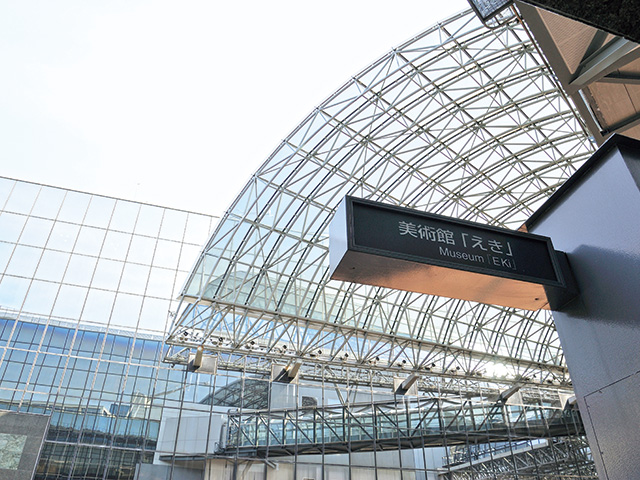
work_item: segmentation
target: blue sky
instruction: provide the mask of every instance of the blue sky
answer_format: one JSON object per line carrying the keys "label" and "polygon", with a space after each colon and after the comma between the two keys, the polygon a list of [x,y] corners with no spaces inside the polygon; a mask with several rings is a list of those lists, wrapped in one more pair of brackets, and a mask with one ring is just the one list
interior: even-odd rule
{"label": "blue sky", "polygon": [[451,14],[468,7],[466,0],[439,2],[400,0],[391,2],[351,0],[347,1],[303,2],[288,0],[234,2],[139,0],[41,0],[7,0],[0,3],[0,146],[0,175],[216,215],[222,214],[256,168],[310,111],[356,73],[400,43]]}

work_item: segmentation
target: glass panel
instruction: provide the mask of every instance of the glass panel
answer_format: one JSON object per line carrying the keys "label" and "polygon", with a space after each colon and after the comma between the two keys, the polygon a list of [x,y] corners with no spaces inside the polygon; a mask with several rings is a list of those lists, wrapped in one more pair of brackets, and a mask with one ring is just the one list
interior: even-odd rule
{"label": "glass panel", "polygon": [[0,307],[19,310],[21,307],[27,292],[30,282],[28,279],[13,277],[14,276],[5,275],[0,282]]}
{"label": "glass panel", "polygon": [[94,354],[99,352],[102,347],[102,344],[104,340],[104,336],[96,332],[86,331],[82,332],[79,332],[74,348],[79,354],[86,354],[83,356],[91,355],[89,356],[94,356]]}
{"label": "glass panel", "polygon": [[135,229],[134,233],[153,237],[157,237],[163,217],[163,209],[148,205],[142,205]]}
{"label": "glass panel", "polygon": [[195,264],[199,256],[201,248],[200,246],[183,244],[182,249],[180,256],[180,260],[178,268],[184,271],[190,271]]}
{"label": "glass panel", "polygon": [[65,190],[43,186],[34,206],[31,214],[33,215],[50,219],[55,219],[57,216],[65,196]]}
{"label": "glass panel", "polygon": [[29,247],[21,245],[17,245],[13,255],[6,270],[6,273],[30,278],[34,276],[39,261],[43,251],[41,248]]}
{"label": "glass panel", "polygon": [[56,299],[56,295],[58,291],[59,284],[34,280],[32,284],[23,307],[23,312],[28,312],[37,315],[49,315],[51,312]]}
{"label": "glass panel", "polygon": [[128,262],[138,263],[150,265],[152,261],[156,245],[156,239],[152,238],[134,235],[131,242],[127,259]]}
{"label": "glass panel", "polygon": [[5,269],[14,250],[15,244],[10,243],[0,242],[0,273],[4,272]]}
{"label": "glass panel", "polygon": [[125,265],[119,290],[126,292],[140,295],[144,295],[150,268],[151,267],[127,263]]}
{"label": "glass panel", "polygon": [[9,197],[14,186],[16,182],[12,180],[5,178],[0,178],[0,210],[4,208],[6,202]]}
{"label": "glass panel", "polygon": [[206,243],[211,233],[211,218],[206,216],[190,213],[188,217],[187,227],[184,240],[185,242],[194,244],[200,246]]}
{"label": "glass panel", "polygon": [[83,226],[80,231],[76,245],[74,249],[74,253],[78,253],[86,255],[98,256],[102,247],[106,231],[107,230],[91,227]]}
{"label": "glass panel", "polygon": [[124,326],[135,327],[138,321],[143,297],[136,295],[132,295],[121,293],[117,293],[116,299],[110,323]]}
{"label": "glass panel", "polygon": [[181,241],[184,237],[186,222],[188,213],[179,211],[166,209],[165,211],[160,232],[160,238],[163,238],[177,241]]}
{"label": "glass panel", "polygon": [[72,250],[80,229],[79,225],[68,224],[70,223],[55,222],[51,235],[47,244],[47,248],[65,251],[70,251]]}
{"label": "glass panel", "polygon": [[166,299],[171,297],[172,295],[175,277],[175,272],[171,270],[153,267],[152,266],[147,286],[146,295],[151,296],[158,297]]}
{"label": "glass panel", "polygon": [[95,195],[91,197],[90,203],[85,217],[83,223],[87,225],[104,228],[108,226],[115,206],[116,200],[112,198],[104,197]]}
{"label": "glass panel", "polygon": [[74,254],[70,259],[64,279],[65,283],[83,286],[89,286],[98,260],[97,258]]}
{"label": "glass panel", "polygon": [[86,304],[81,317],[83,321],[87,321],[99,323],[108,323],[115,298],[115,292],[112,292],[95,289],[91,289],[88,294]]}
{"label": "glass panel", "polygon": [[131,240],[131,235],[126,233],[122,233],[108,230],[100,256],[106,258],[118,260],[125,260],[129,248],[129,244]]}
{"label": "glass panel", "polygon": [[12,192],[5,206],[5,210],[18,213],[29,214],[34,204],[39,191],[40,191],[40,185],[23,182],[16,182]]}
{"label": "glass panel", "polygon": [[115,230],[125,232],[133,232],[140,205],[134,203],[121,200],[118,200],[116,206],[109,228],[111,230]]}
{"label": "glass panel", "polygon": [[173,299],[178,298],[181,294],[188,277],[188,272],[177,272],[175,281],[171,296],[169,296]]}
{"label": "glass panel", "polygon": [[180,249],[180,243],[163,240],[158,240],[153,261],[153,265],[156,266],[175,269],[177,268]]}
{"label": "glass panel", "polygon": [[[108,463],[105,478],[110,478],[121,480],[134,480],[141,452],[133,450],[114,450],[112,454],[108,457]],[[121,446],[140,447],[142,443],[145,423],[138,420],[119,420],[118,422],[126,422],[127,427],[125,436],[121,434],[123,433],[120,429],[116,429],[116,436],[114,440],[115,444]]]}
{"label": "glass panel", "polygon": [[[70,346],[73,335],[73,330],[61,327],[49,326],[45,336],[44,345],[47,349],[48,352],[55,353],[63,353]],[[57,365],[58,360],[64,364],[64,359],[56,356],[48,355],[47,358],[51,360],[51,365]]]}
{"label": "glass panel", "polygon": [[129,356],[132,340],[131,338],[118,335],[108,335],[103,356],[104,359],[108,357],[114,360],[126,361]]}
{"label": "glass panel", "polygon": [[79,319],[87,294],[88,289],[86,288],[62,284],[52,315],[72,319]]}
{"label": "glass panel", "polygon": [[26,223],[20,238],[20,243],[40,247],[44,247],[47,242],[49,236],[53,225],[53,221],[31,217],[30,217]]}
{"label": "glass panel", "polygon": [[124,266],[124,262],[115,261],[113,260],[99,259],[92,283],[92,288],[96,288],[116,290],[120,281],[121,274]]}
{"label": "glass panel", "polygon": [[17,242],[23,229],[27,219],[27,217],[20,215],[9,213],[2,213],[0,216],[0,240],[8,242]]}
{"label": "glass panel", "polygon": [[0,345],[5,346],[10,336],[15,323],[17,323],[14,320],[0,319]]}
{"label": "glass panel", "polygon": [[64,202],[58,216],[58,220],[74,223],[80,223],[82,222],[90,200],[91,196],[87,194],[71,191],[67,191]]}
{"label": "glass panel", "polygon": [[144,301],[140,318],[139,328],[161,332],[164,332],[168,319],[168,315],[170,304],[168,300],[150,298],[146,297]]}
{"label": "glass panel", "polygon": [[43,280],[47,280],[57,282],[61,282],[70,257],[69,253],[60,252],[51,250],[45,250],[38,266],[35,277]]}

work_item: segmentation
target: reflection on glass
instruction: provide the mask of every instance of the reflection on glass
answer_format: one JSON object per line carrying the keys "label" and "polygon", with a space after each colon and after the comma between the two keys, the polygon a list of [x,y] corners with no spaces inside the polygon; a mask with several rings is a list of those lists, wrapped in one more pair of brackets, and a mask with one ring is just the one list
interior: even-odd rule
{"label": "reflection on glass", "polygon": [[71,284],[82,286],[89,286],[98,260],[98,258],[75,254],[71,256],[64,278],[64,283]]}
{"label": "reflection on glass", "polygon": [[111,198],[98,196],[92,196],[83,223],[86,225],[103,228],[109,224],[115,206],[116,200]]}
{"label": "reflection on glass", "polygon": [[[0,308],[7,315],[15,315],[11,310],[20,311],[29,322],[0,318],[0,408],[51,414],[51,425],[40,466],[61,477],[72,476],[134,480],[142,446],[148,449],[147,462],[154,462],[154,450],[159,440],[165,399],[171,397],[174,406],[180,407],[182,397],[197,402],[211,393],[214,381],[209,375],[205,383],[183,384],[184,371],[165,369],[158,363],[163,351],[162,335],[167,326],[182,243],[169,239],[182,239],[188,216],[187,212],[171,212],[164,216],[166,209],[40,186],[22,189],[13,199],[21,210],[28,211],[30,192],[40,191],[31,217],[9,212],[0,212],[0,269],[9,273],[0,278]],[[209,222],[207,216],[195,216],[188,226],[196,243],[205,242],[206,238],[195,239],[196,232],[205,237]],[[207,416],[211,406],[184,403],[184,413],[197,412],[200,417]],[[183,254],[195,258],[201,245],[192,245]],[[165,373],[164,388],[156,387],[156,377],[160,371]],[[166,239],[156,248],[161,225]],[[184,270],[191,267],[183,255],[182,260]],[[0,184],[13,188],[13,183],[0,180]],[[78,446],[78,442],[87,442],[100,448],[87,445]]]}
{"label": "reflection on glass", "polygon": [[[68,328],[53,326],[49,326],[44,336],[43,346],[48,352],[55,353],[63,353],[66,349],[70,347],[74,332],[72,329]],[[59,365],[64,366],[64,358],[62,357],[51,355],[47,355],[42,358],[45,364],[54,366]]]}
{"label": "reflection on glass", "polygon": [[199,245],[204,244],[208,239],[211,232],[211,218],[204,215],[200,215],[192,213],[189,213],[187,227],[185,233],[184,242]]}
{"label": "reflection on glass", "polygon": [[4,205],[9,197],[14,187],[16,182],[12,180],[5,178],[0,178],[0,205]]}
{"label": "reflection on glass", "polygon": [[27,312],[31,314],[40,315],[49,315],[51,312],[55,301],[59,286],[58,283],[47,282],[34,280],[24,303],[23,312]]}
{"label": "reflection on glass", "polygon": [[153,265],[156,266],[168,268],[175,268],[178,262],[181,244],[177,242],[162,240],[158,240],[153,260]]}
{"label": "reflection on glass", "polygon": [[65,190],[43,186],[33,208],[31,215],[51,219],[56,219],[61,206],[64,200],[65,194]]}
{"label": "reflection on glass", "polygon": [[26,223],[20,239],[20,243],[40,247],[44,247],[51,232],[53,221],[32,217],[30,217]]}
{"label": "reflection on glass", "polygon": [[176,241],[182,241],[184,237],[185,227],[187,219],[187,214],[188,213],[174,210],[165,210],[160,231],[160,238],[168,239]]}
{"label": "reflection on glass", "polygon": [[68,285],[63,284],[60,289],[53,311],[53,315],[55,316],[72,319],[76,319],[80,318],[80,314],[84,305],[88,290],[87,288]]}
{"label": "reflection on glass", "polygon": [[172,270],[162,268],[152,267],[149,276],[146,294],[149,296],[164,298],[171,298],[175,277],[175,272]]}
{"label": "reflection on glass", "polygon": [[47,244],[47,248],[57,250],[66,251],[68,252],[72,250],[79,232],[80,228],[78,225],[70,224],[71,223],[55,222],[51,235]]}
{"label": "reflection on glass", "polygon": [[71,254],[67,253],[49,250],[45,250],[38,266],[35,276],[35,278],[57,282],[61,282]]}
{"label": "reflection on glass", "polygon": [[148,330],[163,331],[165,330],[166,325],[170,308],[170,301],[168,300],[145,297],[140,318],[139,328]]}
{"label": "reflection on glass", "polygon": [[6,269],[6,273],[18,276],[28,277],[30,278],[34,276],[39,261],[42,254],[43,250],[39,248],[17,245],[11,259]]}
{"label": "reflection on glass", "polygon": [[133,232],[140,207],[140,205],[135,203],[122,200],[118,200],[115,208],[109,228],[111,230],[115,230],[123,232]]}
{"label": "reflection on glass", "polygon": [[195,264],[199,257],[199,254],[201,250],[201,246],[183,244],[180,256],[180,260],[178,268],[183,271],[190,271]]}
{"label": "reflection on glass", "polygon": [[15,244],[10,243],[0,242],[0,273],[3,273],[7,265],[15,247]]}
{"label": "reflection on glass", "polygon": [[96,256],[99,254],[102,247],[106,231],[102,229],[91,227],[83,226],[80,231],[77,242],[74,249],[74,253],[80,253],[80,254]]}
{"label": "reflection on glass", "polygon": [[24,214],[29,214],[34,204],[40,189],[39,185],[23,182],[16,182],[9,198],[5,206],[5,210],[7,211]]}
{"label": "reflection on glass", "polygon": [[115,292],[100,290],[92,287],[89,291],[81,319],[85,321],[96,323],[108,323],[115,298]]}
{"label": "reflection on glass", "polygon": [[101,253],[100,253],[102,257],[124,261],[127,255],[131,238],[131,234],[124,233],[113,231],[108,231],[104,243]]}
{"label": "reflection on glass", "polygon": [[156,243],[156,239],[142,236],[134,235],[131,241],[127,261],[140,264],[151,265],[154,254]]}
{"label": "reflection on glass", "polygon": [[139,295],[133,295],[122,293],[117,293],[116,299],[111,318],[111,323],[115,325],[134,327],[138,323],[137,321],[140,313],[143,297]]}
{"label": "reflection on glass", "polygon": [[18,311],[21,307],[27,292],[30,282],[30,280],[24,278],[20,278],[8,275],[5,275],[0,282],[0,305],[5,308],[10,308]]}
{"label": "reflection on glass", "polygon": [[0,240],[8,242],[17,242],[26,222],[27,217],[11,213],[5,213],[0,214]]}
{"label": "reflection on glass", "polygon": [[98,260],[91,287],[103,289],[116,290],[120,281],[121,274],[125,263],[119,261],[109,260],[102,258]]}
{"label": "reflection on glass", "polygon": [[119,288],[123,292],[140,294],[145,292],[146,283],[149,275],[150,267],[148,266],[127,263],[124,268],[121,281]]}
{"label": "reflection on glass", "polygon": [[91,197],[90,195],[71,191],[67,191],[65,197],[62,207],[59,213],[58,220],[60,220],[72,223],[80,223],[82,222]]}
{"label": "reflection on glass", "polygon": [[135,229],[135,234],[142,235],[157,238],[163,215],[163,209],[148,205],[142,205]]}

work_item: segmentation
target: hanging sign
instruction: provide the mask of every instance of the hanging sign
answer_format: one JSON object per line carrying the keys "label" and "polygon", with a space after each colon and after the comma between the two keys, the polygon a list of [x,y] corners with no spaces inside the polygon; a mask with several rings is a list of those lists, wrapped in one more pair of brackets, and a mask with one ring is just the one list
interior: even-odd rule
{"label": "hanging sign", "polygon": [[559,261],[550,239],[542,236],[499,228],[351,197],[346,197],[337,211],[330,229],[330,246],[331,278],[335,279],[495,304],[530,309],[550,308],[545,288],[562,289],[566,287]]}

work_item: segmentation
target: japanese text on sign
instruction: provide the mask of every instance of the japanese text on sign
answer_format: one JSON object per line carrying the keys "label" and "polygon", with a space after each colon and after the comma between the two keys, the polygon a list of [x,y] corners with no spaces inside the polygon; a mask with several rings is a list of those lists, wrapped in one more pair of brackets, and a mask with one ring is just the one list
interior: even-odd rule
{"label": "japanese text on sign", "polygon": [[[450,230],[406,221],[398,221],[398,231],[400,236],[407,236],[426,241],[443,244],[447,247],[439,247],[439,254],[443,256],[466,260],[482,264],[487,263],[496,266],[515,270],[516,266],[514,261],[512,248],[509,241],[502,241],[495,238],[462,232],[456,233]],[[447,246],[463,248],[467,251],[453,250]]]}

